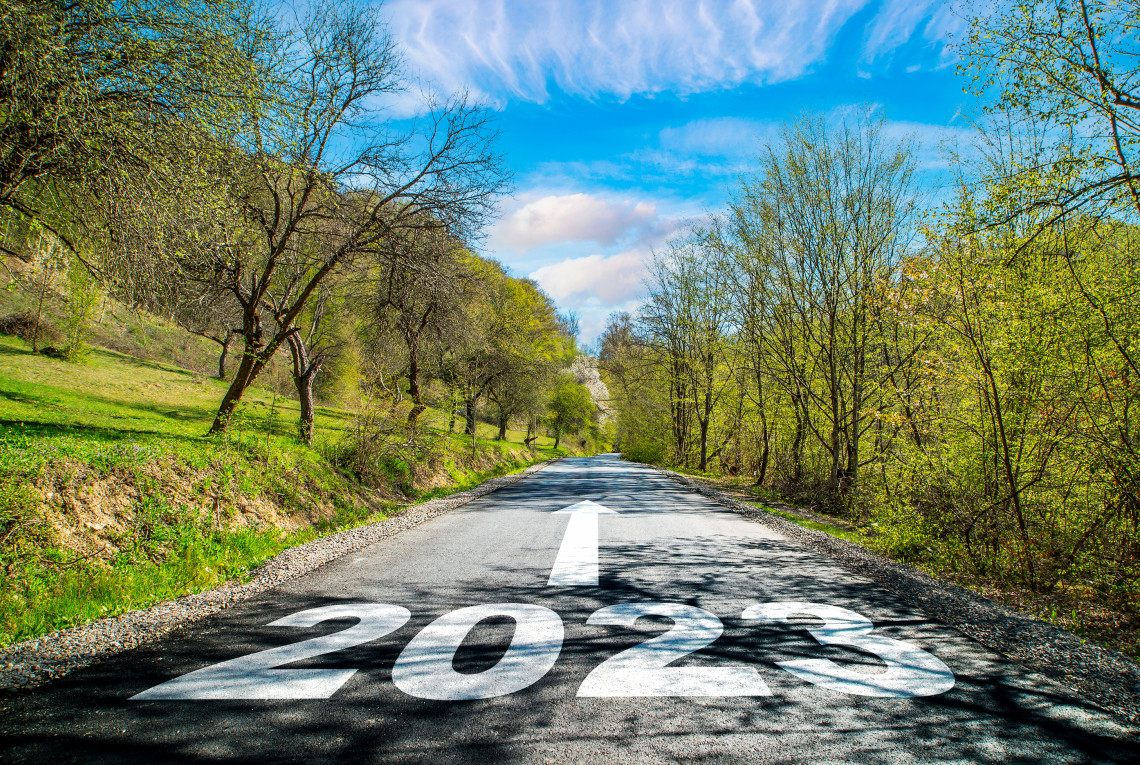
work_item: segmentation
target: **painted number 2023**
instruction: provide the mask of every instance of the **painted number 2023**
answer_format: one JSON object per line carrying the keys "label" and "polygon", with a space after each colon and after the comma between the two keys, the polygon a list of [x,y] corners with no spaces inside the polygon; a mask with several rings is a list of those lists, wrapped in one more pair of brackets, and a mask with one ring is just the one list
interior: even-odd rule
{"label": "painted number 2023", "polygon": [[[506,603],[467,607],[441,616],[418,633],[404,648],[391,671],[394,684],[408,695],[435,700],[475,700],[505,695],[527,688],[545,676],[558,660],[564,638],[563,620],[554,612],[538,605]],[[312,608],[274,621],[269,626],[310,628],[328,620],[354,618],[358,622],[345,630],[231,659],[185,674],[134,696],[133,700],[270,699],[328,699],[347,682],[357,669],[280,669],[284,665],[374,641],[400,629],[412,616],[401,606],[359,603]],[[591,614],[587,625],[633,628],[642,616],[671,619],[673,627],[609,658],[589,673],[576,692],[579,697],[681,696],[768,696],[772,693],[755,667],[673,667],[674,662],[715,642],[724,630],[718,617],[696,606],[650,602],[613,605]],[[825,688],[854,695],[903,698],[936,695],[953,688],[955,676],[939,658],[907,642],[872,634],[873,624],[859,613],[832,605],[786,601],[753,605],[743,612],[744,621],[784,622],[796,615],[814,616],[824,623],[806,629],[820,644],[849,646],[876,655],[888,668],[874,675],[850,670],[828,659],[800,659],[776,662],[779,666],[806,681]],[[495,665],[479,673],[460,673],[452,665],[464,639],[478,623],[497,616],[514,620],[515,631],[505,653]]]}

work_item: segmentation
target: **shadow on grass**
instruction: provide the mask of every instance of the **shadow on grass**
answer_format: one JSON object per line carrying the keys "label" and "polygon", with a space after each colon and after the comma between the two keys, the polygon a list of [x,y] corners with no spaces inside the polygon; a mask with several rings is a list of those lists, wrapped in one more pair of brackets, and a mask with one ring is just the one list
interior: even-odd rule
{"label": "shadow on grass", "polygon": [[59,435],[78,432],[91,440],[111,443],[132,440],[138,440],[139,436],[159,437],[160,439],[202,443],[208,441],[203,428],[203,435],[194,436],[157,430],[106,427],[79,423],[66,424],[29,420],[0,419],[0,428],[19,428],[21,434],[33,437]]}

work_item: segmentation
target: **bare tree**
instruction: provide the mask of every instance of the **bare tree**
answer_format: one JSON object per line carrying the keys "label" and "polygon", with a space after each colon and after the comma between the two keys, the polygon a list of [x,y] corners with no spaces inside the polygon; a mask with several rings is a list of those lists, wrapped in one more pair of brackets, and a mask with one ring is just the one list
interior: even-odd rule
{"label": "bare tree", "polygon": [[462,334],[473,289],[479,289],[478,279],[462,243],[437,226],[426,225],[394,233],[377,244],[374,254],[376,259],[374,285],[368,292],[373,312],[381,326],[399,336],[407,351],[407,377],[413,406],[408,415],[408,423],[413,425],[426,408],[422,390],[422,378],[430,344],[447,344]]}
{"label": "bare tree", "polygon": [[218,361],[217,378],[223,381],[226,377],[226,366],[230,347],[236,336],[240,335],[240,308],[230,292],[216,289],[213,285],[196,282],[186,282],[182,285],[187,289],[178,298],[171,312],[174,321],[189,332],[214,342],[220,346]]}
{"label": "bare tree", "polygon": [[781,140],[764,149],[759,176],[744,183],[737,204],[737,229],[746,250],[745,277],[764,302],[768,325],[762,339],[772,352],[796,414],[795,452],[798,456],[804,433],[815,438],[830,460],[828,483],[836,490],[854,484],[864,460],[861,450],[862,437],[873,424],[874,400],[882,394],[882,381],[891,371],[876,369],[876,298],[911,245],[917,200],[912,181],[914,163],[910,142],[891,142],[883,136],[882,123],[865,116],[830,127],[823,118],[806,116],[785,130]]}
{"label": "bare tree", "polygon": [[698,468],[705,471],[710,455],[709,440],[713,414],[727,390],[732,376],[725,368],[731,357],[729,350],[733,319],[727,264],[717,247],[710,245],[708,231],[694,230],[685,236],[670,241],[664,251],[655,255],[648,276],[649,298],[639,314],[646,336],[670,368],[673,389],[675,442],[679,461],[686,465],[688,456],[689,417],[695,418],[697,427]]}

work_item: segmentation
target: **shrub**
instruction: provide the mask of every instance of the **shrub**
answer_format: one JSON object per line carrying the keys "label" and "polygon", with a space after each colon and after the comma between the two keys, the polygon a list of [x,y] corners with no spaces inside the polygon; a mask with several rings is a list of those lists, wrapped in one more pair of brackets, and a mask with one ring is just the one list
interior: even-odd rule
{"label": "shrub", "polygon": [[67,311],[64,318],[63,334],[65,343],[64,354],[69,361],[82,361],[90,352],[88,341],[92,334],[92,327],[100,294],[98,282],[85,266],[77,258],[72,264],[68,272],[68,294]]}
{"label": "shrub", "polygon": [[408,402],[366,402],[348,428],[333,457],[334,464],[352,475],[361,483],[374,488],[393,483],[406,494],[410,494],[417,475],[417,466],[430,464],[437,450],[435,440],[429,433],[418,427],[407,423]]}
{"label": "shrub", "polygon": [[61,339],[59,331],[43,319],[37,319],[36,315],[29,311],[21,313],[14,313],[0,318],[0,335],[15,336],[31,344],[38,334],[38,342],[55,343]]}

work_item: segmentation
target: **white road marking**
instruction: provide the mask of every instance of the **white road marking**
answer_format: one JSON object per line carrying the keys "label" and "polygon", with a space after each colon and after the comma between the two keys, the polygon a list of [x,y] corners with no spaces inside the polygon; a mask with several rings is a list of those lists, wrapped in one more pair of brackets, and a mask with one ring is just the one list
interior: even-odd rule
{"label": "white road marking", "polygon": [[804,680],[828,689],[858,696],[905,698],[921,697],[942,694],[955,686],[955,677],[952,671],[937,657],[905,641],[870,634],[874,627],[873,623],[860,614],[841,607],[826,604],[797,602],[772,602],[750,606],[743,612],[743,619],[762,621],[784,621],[796,614],[811,615],[824,620],[824,625],[806,630],[821,644],[852,646],[876,655],[887,665],[887,671],[873,674],[846,668],[828,659],[799,659],[776,662],[779,666]]}
{"label": "white road marking", "polygon": [[723,624],[714,614],[694,606],[670,603],[631,603],[606,607],[594,613],[586,622],[590,625],[608,625],[632,628],[641,616],[661,616],[671,619],[674,624],[667,632],[655,636],[608,659],[592,671],[581,684],[577,693],[579,697],[771,696],[771,691],[755,668],[739,666],[704,667],[672,667],[667,665],[714,643],[723,634]]}
{"label": "white road marking", "polygon": [[548,580],[548,586],[597,586],[599,582],[598,549],[598,514],[603,513],[615,513],[611,508],[586,500],[560,510],[555,514],[570,514],[570,519],[558,555]]}
{"label": "white road marking", "polygon": [[[441,616],[416,635],[400,654],[392,670],[392,679],[400,690],[414,697],[451,701],[484,699],[510,694],[528,687],[547,674],[559,658],[564,636],[564,628],[560,617],[550,609],[530,604],[503,603],[466,607]],[[454,668],[454,658],[460,646],[472,628],[481,621],[496,616],[508,616],[516,621],[515,631],[507,651],[493,668],[474,674],[459,673]]]}
{"label": "white road marking", "polygon": [[330,697],[356,673],[357,669],[275,669],[282,665],[353,647],[378,639],[398,629],[408,621],[411,613],[404,607],[369,603],[356,603],[321,607],[298,612],[273,622],[268,626],[309,628],[332,619],[356,618],[360,621],[356,625],[334,633],[242,656],[196,670],[161,684],[132,697],[136,701],[171,700],[325,699]]}

